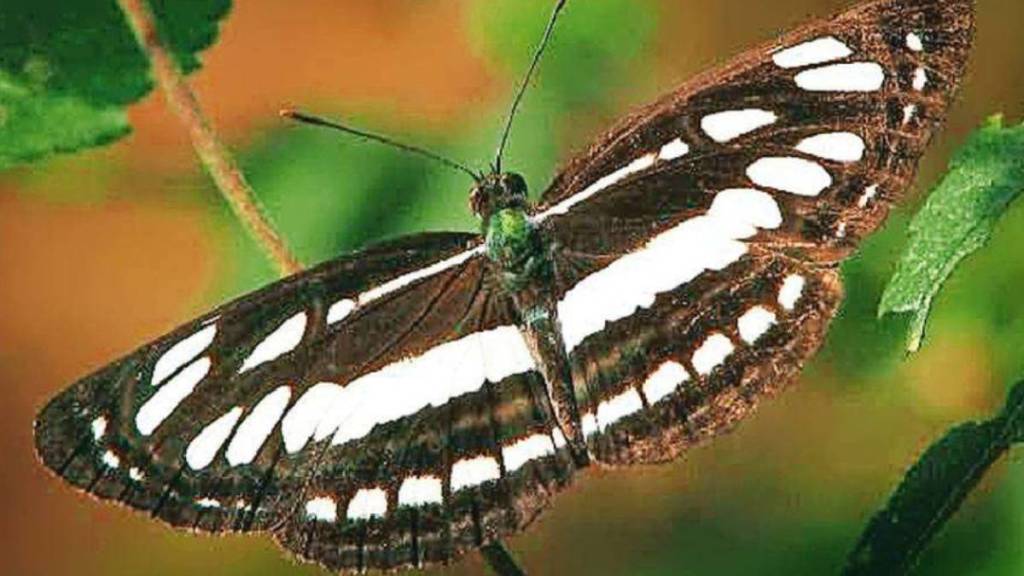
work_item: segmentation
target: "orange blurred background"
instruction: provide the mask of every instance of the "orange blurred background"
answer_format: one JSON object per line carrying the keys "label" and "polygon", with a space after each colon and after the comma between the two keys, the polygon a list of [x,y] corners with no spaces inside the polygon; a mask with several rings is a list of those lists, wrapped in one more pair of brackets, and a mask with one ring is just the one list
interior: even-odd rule
{"label": "orange blurred background", "polygon": [[[904,359],[899,321],[875,322],[874,307],[902,243],[907,215],[937,178],[952,152],[987,115],[1002,111],[1015,123],[1024,115],[1024,45],[1018,38],[1024,2],[980,2],[977,41],[965,87],[944,130],[923,161],[915,197],[845,270],[850,298],[824,349],[795,389],[766,404],[739,429],[669,466],[586,473],[530,531],[508,543],[529,574],[716,574],[836,572],[866,522],[922,450],[950,425],[997,411],[1008,384],[1024,373],[1024,305],[1018,293],[1024,274],[1017,247],[1024,241],[1024,207],[1011,208],[988,249],[969,261],[941,295],[923,352]],[[3,463],[0,486],[0,573],[18,575],[321,574],[318,568],[294,564],[263,537],[211,537],[175,532],[138,514],[92,500],[67,488],[37,464],[32,447],[32,419],[48,398],[73,381],[222,301],[273,280],[272,272],[226,210],[195,158],[183,129],[156,92],[130,110],[135,133],[114,145],[0,173],[0,381],[9,392],[0,425]],[[402,230],[473,226],[464,202],[469,182],[423,173],[416,186],[442,182],[435,196],[411,197],[352,171],[361,158],[418,165],[418,159],[391,160],[392,152],[332,135],[306,136],[276,116],[285,104],[358,120],[361,126],[442,147],[479,166],[490,157],[500,118],[552,3],[546,0],[250,0],[236,4],[191,84],[224,140],[240,157],[268,208],[307,265],[343,249]],[[558,164],[623,113],[720,61],[813,16],[824,16],[849,4],[840,0],[661,0],[609,2],[607,11],[582,5],[606,0],[571,0],[537,84],[529,95],[508,163],[523,159],[535,195]],[[1014,453],[997,467],[926,554],[921,574],[1020,574],[1024,569],[1024,465]],[[604,29],[645,36],[626,54],[607,48],[615,64],[590,102],[548,88],[563,38],[600,45]],[[435,574],[477,574],[485,568],[472,557]],[[312,144],[325,151],[312,165],[301,152]],[[395,216],[378,232],[371,215]],[[572,57],[598,60],[606,54],[580,51]],[[628,9],[621,22],[607,17]]]}

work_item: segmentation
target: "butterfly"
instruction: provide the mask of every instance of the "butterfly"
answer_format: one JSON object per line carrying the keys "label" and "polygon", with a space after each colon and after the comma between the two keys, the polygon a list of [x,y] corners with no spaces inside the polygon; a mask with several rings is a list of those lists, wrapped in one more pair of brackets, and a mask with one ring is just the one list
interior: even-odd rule
{"label": "butterfly", "polygon": [[119,501],[178,527],[204,531],[269,532],[286,550],[333,570],[393,569],[443,563],[527,527],[584,468],[670,461],[695,444],[731,428],[763,398],[783,388],[819,346],[842,297],[838,266],[881,223],[912,182],[918,160],[945,113],[962,78],[973,37],[972,0],[872,0],[828,19],[816,20],[699,76],[620,121],[560,171],[535,206],[528,201],[524,178],[499,166],[478,177],[469,197],[482,233],[424,233],[387,242],[333,260],[225,304],[73,384],[44,407],[35,424],[36,449],[45,465],[73,485],[104,499]]}

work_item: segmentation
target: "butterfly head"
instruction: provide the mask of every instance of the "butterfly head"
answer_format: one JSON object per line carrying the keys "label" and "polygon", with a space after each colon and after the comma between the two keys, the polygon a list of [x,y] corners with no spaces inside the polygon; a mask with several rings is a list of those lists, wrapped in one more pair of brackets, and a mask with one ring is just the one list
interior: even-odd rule
{"label": "butterfly head", "polygon": [[480,178],[472,190],[470,196],[470,205],[473,213],[487,223],[491,215],[505,209],[517,209],[522,210],[527,207],[527,188],[525,180],[521,175],[511,172],[499,173],[495,172]]}

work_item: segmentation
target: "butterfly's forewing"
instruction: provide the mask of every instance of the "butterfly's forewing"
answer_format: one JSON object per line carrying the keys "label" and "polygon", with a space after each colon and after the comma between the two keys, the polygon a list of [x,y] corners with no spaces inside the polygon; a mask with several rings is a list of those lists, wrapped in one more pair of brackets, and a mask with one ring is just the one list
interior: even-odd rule
{"label": "butterfly's forewing", "polygon": [[[923,149],[942,120],[963,73],[974,30],[971,0],[884,0],[866,3],[836,17],[817,21],[688,83],[618,125],[563,171],[543,198],[537,219],[561,249],[556,255],[563,336],[570,351],[581,410],[598,458],[619,462],[662,459],[680,451],[674,438],[705,436],[708,410],[722,412],[721,425],[735,420],[762,390],[778,387],[818,347],[839,295],[833,267],[884,220],[891,204],[907,191]],[[779,292],[788,276],[801,279],[805,291],[792,311],[779,304]],[[742,326],[770,327],[754,342],[745,340]],[[620,420],[625,431],[602,440],[599,434]],[[655,396],[671,391],[657,403],[643,390],[647,384]]]}
{"label": "butterfly's forewing", "polygon": [[[758,242],[770,239],[805,258],[830,261],[845,254],[883,220],[889,206],[907,189],[919,158],[934,130],[944,119],[948,105],[960,81],[972,39],[973,13],[971,0],[885,0],[865,3],[837,17],[816,21],[773,42],[740,55],[726,65],[695,78],[653,104],[622,120],[565,168],[544,195],[538,211],[559,243],[595,254],[625,254],[688,217],[705,212],[718,191],[731,188],[771,188],[763,184],[766,170],[759,169],[760,178],[750,178],[750,167],[761,158],[794,157],[816,162],[831,175],[831,184],[819,192],[812,172],[796,169],[784,179],[810,188],[799,194],[775,194],[789,216],[780,230],[758,236]],[[848,134],[863,139],[863,157],[857,161],[831,160],[796,149],[807,139],[824,134]],[[854,151],[838,138],[806,142],[805,149],[830,147],[837,153]],[[875,195],[863,196],[873,186]]]}
{"label": "butterfly's forewing", "polygon": [[[272,530],[295,552],[335,568],[385,567],[448,559],[496,533],[513,531],[534,517],[549,493],[568,481],[571,468],[555,460],[565,445],[552,431],[534,394],[544,388],[516,328],[512,304],[491,284],[477,236],[463,234],[423,234],[344,257],[241,298],[161,338],[68,388],[42,411],[36,423],[36,447],[45,464],[73,484],[102,498],[118,500],[176,525],[207,530]],[[516,443],[530,439],[527,459],[517,461]]]}

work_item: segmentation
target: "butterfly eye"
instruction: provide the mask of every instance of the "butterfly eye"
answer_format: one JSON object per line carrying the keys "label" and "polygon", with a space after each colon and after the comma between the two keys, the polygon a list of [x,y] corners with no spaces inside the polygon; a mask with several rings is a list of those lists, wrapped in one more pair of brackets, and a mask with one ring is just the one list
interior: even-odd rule
{"label": "butterfly eye", "polygon": [[472,212],[479,217],[483,214],[487,195],[483,192],[479,186],[473,188],[470,194],[469,201],[470,207]]}
{"label": "butterfly eye", "polygon": [[527,186],[523,177],[519,174],[510,172],[503,175],[503,183],[506,190],[511,193],[518,196],[525,196],[527,193]]}

